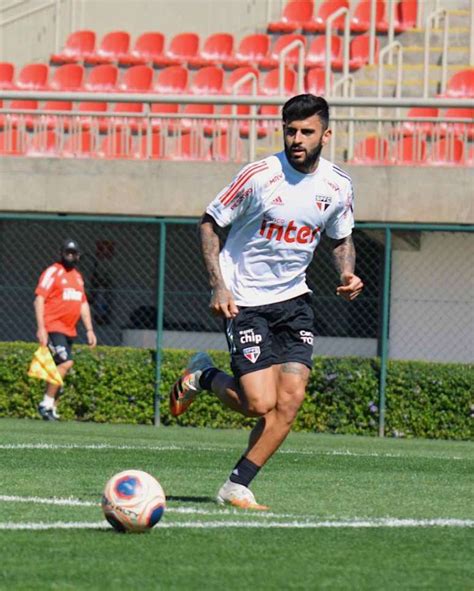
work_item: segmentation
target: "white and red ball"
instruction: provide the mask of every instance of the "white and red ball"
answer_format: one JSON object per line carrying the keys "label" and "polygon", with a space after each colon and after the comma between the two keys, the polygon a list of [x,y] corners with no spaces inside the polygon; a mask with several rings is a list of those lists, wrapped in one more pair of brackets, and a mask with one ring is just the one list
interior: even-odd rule
{"label": "white and red ball", "polygon": [[106,484],[102,499],[102,508],[107,521],[117,530],[121,532],[143,532],[150,529],[159,522],[164,512],[166,504],[166,498],[160,483],[151,475],[146,472],[138,470],[126,470],[111,477]]}

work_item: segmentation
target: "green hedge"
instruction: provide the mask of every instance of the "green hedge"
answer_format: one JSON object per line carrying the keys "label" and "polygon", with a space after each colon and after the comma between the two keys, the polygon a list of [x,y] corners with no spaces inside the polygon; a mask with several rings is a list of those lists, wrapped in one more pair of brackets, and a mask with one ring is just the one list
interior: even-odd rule
{"label": "green hedge", "polygon": [[[386,433],[391,436],[466,439],[472,438],[474,365],[392,361],[388,367],[386,395]],[[74,372],[68,376],[60,410],[63,419],[118,423],[152,423],[155,368],[154,351],[121,347],[99,347],[91,352],[87,347],[76,346]],[[311,375],[306,398],[294,426],[294,430],[369,435],[377,434],[379,360],[355,358],[317,358]],[[36,407],[42,396],[44,384],[28,377],[26,373],[36,343],[0,343],[0,417],[38,417]],[[167,405],[167,393],[189,356],[189,352],[169,350],[164,352],[161,386],[161,418],[164,425],[174,424],[226,428],[250,427],[255,422],[224,408],[214,395],[203,393],[183,416],[177,419],[170,416]],[[216,365],[229,371],[228,354],[216,351],[212,356]]]}

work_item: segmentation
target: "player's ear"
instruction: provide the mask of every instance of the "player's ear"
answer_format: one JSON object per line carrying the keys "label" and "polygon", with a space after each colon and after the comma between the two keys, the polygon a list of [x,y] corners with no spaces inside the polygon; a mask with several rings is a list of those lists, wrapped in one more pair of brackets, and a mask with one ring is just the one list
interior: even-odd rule
{"label": "player's ear", "polygon": [[330,139],[332,134],[332,130],[329,128],[325,130],[322,137],[322,144],[325,145],[329,142]]}

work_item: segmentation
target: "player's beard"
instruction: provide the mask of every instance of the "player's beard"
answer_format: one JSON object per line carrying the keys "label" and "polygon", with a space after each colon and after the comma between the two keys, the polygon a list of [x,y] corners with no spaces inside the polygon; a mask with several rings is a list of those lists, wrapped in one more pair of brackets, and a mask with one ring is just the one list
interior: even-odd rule
{"label": "player's beard", "polygon": [[78,264],[78,260],[74,257],[73,259],[64,257],[61,257],[61,263],[65,268],[68,271],[76,268]]}
{"label": "player's beard", "polygon": [[291,152],[291,148],[285,145],[285,153],[288,160],[293,167],[300,172],[307,173],[312,171],[314,166],[319,159],[323,147],[322,138],[319,143],[312,151],[306,153],[306,158],[302,162],[294,160]]}

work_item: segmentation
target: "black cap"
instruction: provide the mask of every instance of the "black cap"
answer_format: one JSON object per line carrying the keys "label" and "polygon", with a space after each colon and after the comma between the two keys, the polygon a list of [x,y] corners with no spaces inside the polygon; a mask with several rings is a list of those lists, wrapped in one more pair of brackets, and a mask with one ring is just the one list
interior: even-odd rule
{"label": "black cap", "polygon": [[61,251],[63,252],[67,250],[70,250],[75,251],[78,253],[80,253],[79,245],[78,245],[77,241],[76,241],[72,239],[66,239],[62,244]]}

